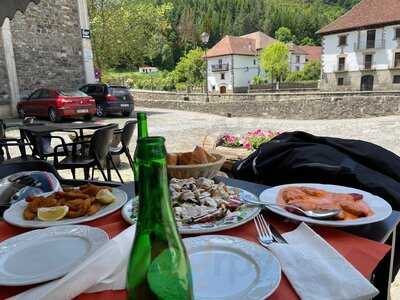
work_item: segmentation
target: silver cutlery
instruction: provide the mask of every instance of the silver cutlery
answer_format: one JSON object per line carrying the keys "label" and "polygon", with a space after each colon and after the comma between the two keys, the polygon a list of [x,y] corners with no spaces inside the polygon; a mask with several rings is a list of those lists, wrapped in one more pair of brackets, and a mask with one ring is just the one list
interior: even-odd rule
{"label": "silver cutlery", "polygon": [[255,217],[254,221],[258,235],[258,240],[260,244],[266,247],[270,244],[274,242],[274,240],[272,234],[268,225],[264,218],[261,214],[260,214]]}
{"label": "silver cutlery", "polygon": [[251,204],[264,206],[269,207],[278,207],[285,208],[285,207],[294,209],[306,216],[311,218],[318,219],[328,219],[337,216],[341,211],[340,209],[326,210],[304,210],[294,205],[284,204],[265,203],[257,201],[253,201],[248,199],[244,199],[244,201]]}

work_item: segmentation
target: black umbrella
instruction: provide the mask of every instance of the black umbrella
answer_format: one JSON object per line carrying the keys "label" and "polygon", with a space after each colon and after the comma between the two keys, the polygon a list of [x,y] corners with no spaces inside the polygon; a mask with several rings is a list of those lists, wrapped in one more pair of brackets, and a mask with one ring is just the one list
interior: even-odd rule
{"label": "black umbrella", "polygon": [[5,18],[7,17],[11,19],[13,18],[17,10],[24,12],[27,6],[30,2],[34,2],[38,4],[40,0],[0,0],[0,27],[3,23]]}

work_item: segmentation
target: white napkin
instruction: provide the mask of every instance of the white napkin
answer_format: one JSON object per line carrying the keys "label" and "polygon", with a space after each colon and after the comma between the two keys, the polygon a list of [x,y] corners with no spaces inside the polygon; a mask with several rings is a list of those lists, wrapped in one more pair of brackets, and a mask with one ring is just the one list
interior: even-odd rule
{"label": "white napkin", "polygon": [[104,245],[69,273],[62,278],[29,290],[8,299],[17,300],[70,300],[85,292],[96,292],[106,290],[121,290],[125,289],[126,275],[129,256],[135,233],[136,226],[132,225]]}
{"label": "white napkin", "polygon": [[268,247],[280,261],[283,271],[301,299],[308,300],[359,300],[370,299],[379,294],[378,290],[357,270],[342,256],[308,226],[303,222],[295,230],[283,235],[289,244],[280,244],[276,243],[272,244]]}

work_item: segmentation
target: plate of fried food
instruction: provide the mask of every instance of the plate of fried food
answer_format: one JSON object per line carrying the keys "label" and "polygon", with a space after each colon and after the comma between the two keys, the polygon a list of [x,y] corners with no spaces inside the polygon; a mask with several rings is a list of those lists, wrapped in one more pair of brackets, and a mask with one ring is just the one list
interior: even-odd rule
{"label": "plate of fried food", "polygon": [[43,228],[53,226],[78,224],[94,220],[112,213],[121,208],[127,201],[127,194],[120,189],[103,186],[99,186],[91,184],[76,187],[64,188],[62,191],[34,196],[31,196],[12,205],[4,214],[4,220],[13,225],[28,228]]}
{"label": "plate of fried food", "polygon": [[[392,211],[390,204],[380,197],[358,189],[336,185],[299,183],[278,186],[265,190],[260,196],[260,202],[273,204],[270,206],[266,205],[268,209],[282,216],[298,221],[314,224],[338,227],[363,225],[382,221],[391,215]],[[289,207],[284,207],[284,205],[295,206],[306,211],[317,211],[322,212],[330,210],[339,210],[338,214],[330,219],[322,220],[308,217],[298,214]]]}

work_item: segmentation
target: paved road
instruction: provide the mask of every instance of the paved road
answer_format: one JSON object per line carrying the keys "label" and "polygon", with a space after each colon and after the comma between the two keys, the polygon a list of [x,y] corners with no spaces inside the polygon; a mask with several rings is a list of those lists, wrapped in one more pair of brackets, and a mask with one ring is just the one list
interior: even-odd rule
{"label": "paved road", "polygon": [[[393,116],[358,119],[336,120],[277,120],[247,117],[241,118],[230,118],[214,115],[195,112],[176,111],[163,109],[152,109],[138,108],[137,109],[149,112],[148,122],[150,135],[160,135],[165,137],[167,141],[167,150],[171,152],[178,151],[189,151],[194,148],[197,144],[201,144],[205,136],[212,134],[217,134],[232,133],[239,134],[259,128],[264,130],[287,131],[302,130],[313,134],[338,137],[364,140],[377,144],[394,152],[400,156],[400,116]],[[122,158],[125,167],[122,171],[123,177],[127,180],[132,180],[132,172],[128,167],[126,158]],[[400,299],[400,274],[393,287],[393,299]],[[118,123],[120,127],[130,118],[114,117],[103,119],[110,123]],[[63,171],[61,176],[70,177],[69,171]],[[12,136],[17,135],[18,131],[13,131],[8,134]],[[136,143],[133,141],[131,146],[133,151]],[[96,177],[100,178],[100,174],[96,173]]]}

